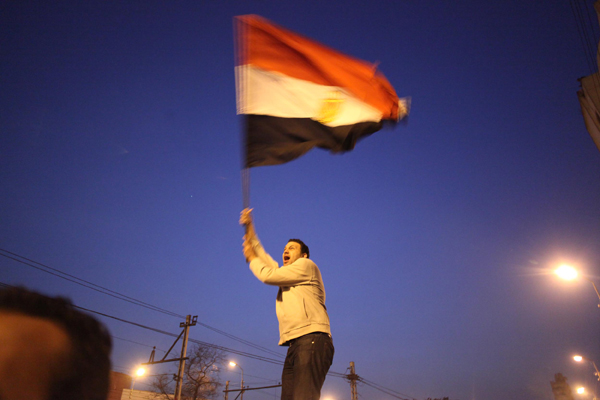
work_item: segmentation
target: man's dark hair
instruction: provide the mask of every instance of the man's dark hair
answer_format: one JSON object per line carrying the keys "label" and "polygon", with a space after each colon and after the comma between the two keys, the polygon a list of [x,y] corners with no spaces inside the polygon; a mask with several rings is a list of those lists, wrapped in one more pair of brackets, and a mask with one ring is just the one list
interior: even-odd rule
{"label": "man's dark hair", "polygon": [[108,394],[110,369],[110,354],[112,346],[111,338],[106,328],[93,317],[75,309],[70,300],[62,297],[49,297],[21,287],[12,287],[7,289],[0,290],[0,311],[16,313],[48,320],[56,324],[66,331],[70,340],[69,365],[65,365],[60,371],[55,371],[49,397],[52,400],[105,400]]}
{"label": "man's dark hair", "polygon": [[308,246],[301,240],[299,239],[289,239],[287,243],[292,242],[298,243],[301,247],[300,252],[301,250],[301,254],[304,254],[304,252],[307,256],[307,258],[310,258],[310,254]]}

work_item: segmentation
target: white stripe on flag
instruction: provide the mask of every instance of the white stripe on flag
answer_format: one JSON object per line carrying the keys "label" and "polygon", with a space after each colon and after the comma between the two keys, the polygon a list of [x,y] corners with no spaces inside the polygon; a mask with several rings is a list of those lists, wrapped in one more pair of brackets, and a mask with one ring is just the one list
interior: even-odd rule
{"label": "white stripe on flag", "polygon": [[379,122],[383,114],[375,108],[359,100],[343,88],[332,86],[326,86],[287,76],[278,72],[268,71],[249,65],[235,67],[243,68],[244,86],[246,93],[242,106],[239,111],[240,114],[268,115],[277,117],[292,118],[310,118],[331,127],[356,124],[362,122]]}

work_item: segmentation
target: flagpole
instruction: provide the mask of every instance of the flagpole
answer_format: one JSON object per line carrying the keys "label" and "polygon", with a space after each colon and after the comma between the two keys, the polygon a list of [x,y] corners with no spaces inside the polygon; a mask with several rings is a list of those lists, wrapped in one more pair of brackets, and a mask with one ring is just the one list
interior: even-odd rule
{"label": "flagpole", "polygon": [[246,24],[242,23],[239,17],[234,17],[233,23],[234,31],[234,45],[236,92],[236,97],[237,114],[243,117],[240,131],[241,155],[241,162],[242,166],[241,175],[243,205],[243,209],[249,208],[250,200],[250,170],[247,163],[247,149],[246,122],[244,112],[246,102],[247,90],[244,86],[247,80],[245,78],[246,69],[245,64],[247,47],[244,42],[246,35],[245,29],[247,29]]}
{"label": "flagpole", "polygon": [[244,167],[241,172],[242,186],[243,203],[243,207],[244,209],[249,208],[250,202],[250,170],[248,167]]}

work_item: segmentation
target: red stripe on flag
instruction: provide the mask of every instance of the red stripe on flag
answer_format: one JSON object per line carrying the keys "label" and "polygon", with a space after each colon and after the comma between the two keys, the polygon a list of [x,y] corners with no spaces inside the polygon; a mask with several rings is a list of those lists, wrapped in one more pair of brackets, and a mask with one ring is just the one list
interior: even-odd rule
{"label": "red stripe on flag", "polygon": [[279,72],[291,77],[308,81],[323,85],[343,87],[359,99],[381,111],[383,119],[399,120],[398,97],[393,87],[377,69],[375,65],[343,54],[319,43],[278,26],[263,18],[255,15],[236,16],[239,22],[240,44],[238,62],[242,65],[250,64],[266,70]]}

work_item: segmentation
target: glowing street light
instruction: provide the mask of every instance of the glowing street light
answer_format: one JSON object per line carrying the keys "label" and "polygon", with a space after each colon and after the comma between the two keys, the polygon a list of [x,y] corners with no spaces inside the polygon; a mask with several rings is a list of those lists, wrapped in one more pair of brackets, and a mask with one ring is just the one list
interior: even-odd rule
{"label": "glowing street light", "polygon": [[[584,387],[579,387],[576,389],[576,393],[580,395],[582,395],[586,394],[587,391],[586,390]],[[593,392],[591,393],[592,397],[591,396],[592,400],[597,400],[597,398]]]}
{"label": "glowing street light", "polygon": [[242,367],[238,364],[230,360],[229,365],[233,367],[236,366],[240,368],[241,372],[241,400],[243,400],[244,388],[244,382],[243,375],[244,373]]}
{"label": "glowing street light", "polygon": [[571,266],[564,264],[563,264],[554,271],[559,277],[565,280],[573,280],[577,278],[578,274],[577,270]]}
{"label": "glowing street light", "polygon": [[577,355],[573,356],[573,358],[576,362],[589,361],[593,366],[596,372],[595,373],[598,379],[599,382],[600,380],[600,372],[597,367],[594,361],[586,357],[580,355]]}

